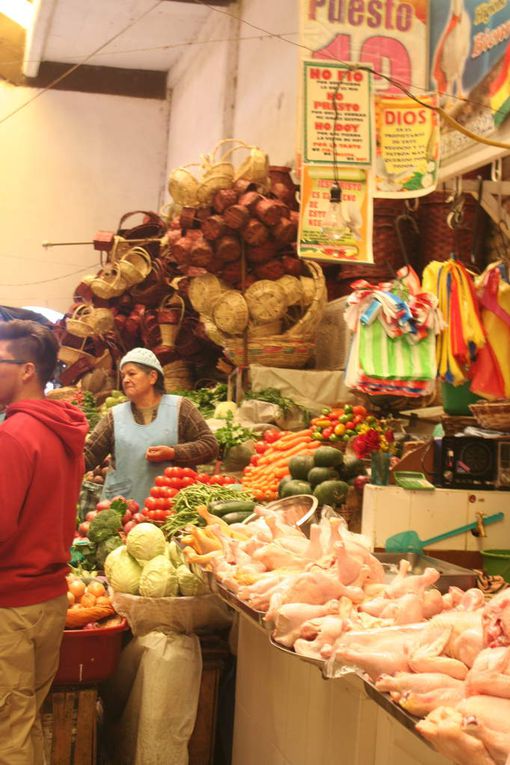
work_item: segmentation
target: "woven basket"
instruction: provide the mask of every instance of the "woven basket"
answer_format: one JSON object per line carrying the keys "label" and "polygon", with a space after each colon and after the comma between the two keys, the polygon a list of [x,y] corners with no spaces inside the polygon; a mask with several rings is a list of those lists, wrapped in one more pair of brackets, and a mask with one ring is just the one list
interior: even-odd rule
{"label": "woven basket", "polygon": [[314,293],[311,301],[303,317],[284,333],[287,339],[294,338],[312,339],[320,322],[327,300],[327,292],[325,279],[321,266],[312,261],[306,261],[306,265],[310,271],[314,286]]}
{"label": "woven basket", "polygon": [[188,390],[192,388],[192,382],[191,365],[184,361],[179,360],[163,365],[165,391],[170,392],[178,390]]}
{"label": "woven basket", "polygon": [[245,293],[246,302],[249,310],[250,318],[259,323],[265,323],[274,321],[281,318],[285,315],[288,306],[286,294],[284,288],[275,281],[265,279],[257,281],[248,288]]}
{"label": "woven basket", "polygon": [[233,290],[227,290],[218,297],[215,302],[212,311],[212,319],[219,330],[229,335],[241,335],[247,327],[249,317],[247,301],[241,292]]}
{"label": "woven basket", "polygon": [[118,267],[123,279],[126,283],[127,287],[130,287],[140,283],[149,275],[152,265],[150,254],[142,247],[136,246],[131,248],[118,260]]}
{"label": "woven basket", "polygon": [[[275,281],[283,288],[286,295],[288,306],[296,305],[302,305],[304,302],[303,286],[299,278],[288,274]],[[312,301],[310,300],[308,304]]]}
{"label": "woven basket", "polygon": [[475,404],[470,404],[469,408],[479,424],[484,428],[502,431],[506,432],[510,432],[510,401],[499,401],[497,402],[482,402]]}
{"label": "woven basket", "polygon": [[127,284],[119,270],[118,266],[109,262],[90,282],[90,290],[99,297],[107,300],[119,296],[124,293],[127,288]]}
{"label": "woven basket", "polygon": [[94,310],[93,306],[85,303],[77,306],[70,317],[66,319],[66,328],[68,332],[78,337],[87,337],[95,333],[95,329],[92,321],[92,317]]}
{"label": "woven basket", "polygon": [[110,331],[114,325],[114,316],[110,309],[106,308],[94,308],[91,316],[89,320],[93,326],[95,333],[101,334]]}
{"label": "woven basket", "polygon": [[466,427],[475,426],[477,422],[475,417],[463,416],[457,416],[441,415],[441,424],[443,428],[445,436],[454,436],[458,433],[462,433]]}
{"label": "woven basket", "polygon": [[88,358],[93,364],[96,360],[95,357],[91,354],[83,350],[85,345],[86,338],[83,338],[79,347],[77,348],[63,344],[60,347],[58,353],[58,359],[68,366],[70,366],[82,358]]}
{"label": "woven basket", "polygon": [[230,338],[225,341],[225,352],[229,359],[237,366],[243,366],[247,364],[259,364],[271,367],[286,368],[303,368],[312,356],[314,351],[314,343],[295,339],[286,339],[276,336],[272,338],[262,338],[258,340],[248,340],[246,348],[246,359],[244,342],[243,338]]}
{"label": "woven basket", "polygon": [[158,319],[162,344],[169,347],[173,347],[182,322],[185,310],[185,302],[177,293],[164,298],[156,312]]}
{"label": "woven basket", "polygon": [[282,320],[278,319],[274,321],[260,324],[250,322],[248,326],[248,338],[250,339],[262,337],[270,337],[272,338],[281,334],[282,326]]}
{"label": "woven basket", "polygon": [[215,275],[207,273],[201,276],[195,277],[191,280],[188,291],[188,295],[193,307],[197,312],[205,314],[209,316],[215,301],[221,294],[224,291],[225,287]]}

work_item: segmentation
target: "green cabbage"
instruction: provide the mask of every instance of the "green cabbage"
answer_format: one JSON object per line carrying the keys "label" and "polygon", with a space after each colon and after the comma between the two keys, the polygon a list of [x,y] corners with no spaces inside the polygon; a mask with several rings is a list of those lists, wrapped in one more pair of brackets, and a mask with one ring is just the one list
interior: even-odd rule
{"label": "green cabbage", "polygon": [[184,596],[194,596],[203,595],[207,590],[205,582],[198,577],[184,564],[182,564],[176,569],[176,573],[180,594]]}
{"label": "green cabbage", "polygon": [[176,568],[183,563],[185,563],[185,559],[181,550],[175,541],[176,540],[171,541],[166,543],[166,554],[172,565]]}
{"label": "green cabbage", "polygon": [[126,539],[126,544],[128,552],[132,555],[141,566],[155,557],[165,553],[165,537],[161,529],[153,524],[142,522],[131,529]]}
{"label": "green cabbage", "polygon": [[162,554],[155,557],[143,566],[139,587],[140,595],[147,597],[166,597],[178,595],[179,588],[176,571],[166,556]]}
{"label": "green cabbage", "polygon": [[128,552],[126,546],[121,546],[109,554],[105,562],[105,572],[113,590],[118,592],[132,594],[138,594],[139,584],[142,570],[138,563]]}
{"label": "green cabbage", "polygon": [[98,544],[96,552],[96,561],[98,569],[103,569],[104,567],[105,561],[108,556],[113,550],[117,549],[123,545],[121,538],[118,536],[112,536]]}

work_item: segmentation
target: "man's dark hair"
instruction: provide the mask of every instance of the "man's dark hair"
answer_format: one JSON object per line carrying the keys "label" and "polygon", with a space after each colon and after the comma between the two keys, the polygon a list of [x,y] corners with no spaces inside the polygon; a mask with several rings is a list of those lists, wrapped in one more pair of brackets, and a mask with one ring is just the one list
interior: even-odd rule
{"label": "man's dark hair", "polygon": [[57,363],[58,343],[52,332],[47,328],[35,321],[18,319],[6,322],[0,322],[0,340],[7,341],[10,352],[16,360],[34,363],[38,378],[43,387],[53,376]]}

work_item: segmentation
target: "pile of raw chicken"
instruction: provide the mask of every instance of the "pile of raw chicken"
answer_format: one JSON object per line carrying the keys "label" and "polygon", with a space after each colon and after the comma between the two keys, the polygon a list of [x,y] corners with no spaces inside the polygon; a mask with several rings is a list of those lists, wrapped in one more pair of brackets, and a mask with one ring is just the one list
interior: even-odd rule
{"label": "pile of raw chicken", "polygon": [[[273,629],[273,639],[297,654],[326,662],[334,677],[334,667],[350,666],[366,674],[381,692],[389,693],[394,701],[421,719],[415,727],[436,749],[458,765],[510,765],[510,589],[502,591],[486,604],[482,591],[451,588],[446,595],[430,588],[440,577],[438,570],[427,568],[419,575],[410,574],[408,561],[402,559],[397,574],[389,580],[381,563],[370,552],[365,537],[349,532],[343,520],[331,517],[311,526],[309,537],[285,520],[283,514],[259,506],[258,519],[248,524],[227,526],[216,517],[203,513],[207,525],[200,536],[201,544],[184,548],[189,560],[212,570],[218,581],[252,609],[263,613],[263,618]],[[202,540],[209,536],[210,546]]]}

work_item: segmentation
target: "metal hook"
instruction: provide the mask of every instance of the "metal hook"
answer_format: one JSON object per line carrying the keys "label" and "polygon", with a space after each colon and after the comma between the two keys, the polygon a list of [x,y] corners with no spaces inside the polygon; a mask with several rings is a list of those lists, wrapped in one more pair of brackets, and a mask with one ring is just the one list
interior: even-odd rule
{"label": "metal hook", "polygon": [[412,214],[411,215],[408,207],[404,212],[395,219],[395,229],[404,261],[407,266],[410,266],[409,259],[403,236],[402,227],[402,223],[409,223],[416,236],[420,235],[419,228],[416,220]]}
{"label": "metal hook", "polygon": [[416,197],[412,199],[407,198],[404,200],[404,204],[407,210],[412,213],[416,213],[418,210],[420,202],[420,198]]}

